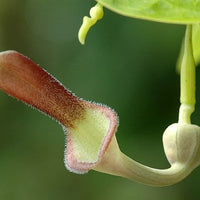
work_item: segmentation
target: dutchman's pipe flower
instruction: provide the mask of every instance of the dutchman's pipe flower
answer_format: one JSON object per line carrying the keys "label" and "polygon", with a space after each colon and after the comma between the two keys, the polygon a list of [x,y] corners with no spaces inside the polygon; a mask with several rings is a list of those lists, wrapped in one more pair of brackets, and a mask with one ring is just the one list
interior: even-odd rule
{"label": "dutchman's pipe flower", "polygon": [[145,166],[129,158],[120,151],[115,135],[118,124],[118,118],[116,113],[111,109],[106,106],[85,101],[80,99],[67,89],[53,77],[29,59],[15,51],[8,51],[0,53],[0,87],[4,92],[32,106],[54,118],[63,126],[66,135],[65,166],[71,171],[77,173],[85,173],[92,169],[101,172],[120,176],[149,185],[160,186],[171,185],[181,180],[185,177],[196,167],[200,164],[200,146],[200,128],[194,125],[180,123],[172,125],[166,129],[163,138],[164,149],[167,157],[171,165],[170,169],[156,169]]}
{"label": "dutchman's pipe flower", "polygon": [[[160,186],[170,185],[179,182],[189,174],[200,164],[200,127],[192,124],[190,119],[195,107],[195,65],[192,46],[192,26],[188,25],[186,31],[185,39],[180,62],[181,88],[179,119],[178,123],[170,125],[165,131],[163,135],[163,143],[166,156],[171,166],[167,169],[155,169],[141,164],[131,159],[121,152],[116,139],[115,134],[118,124],[118,119],[117,115],[113,110],[106,106],[85,101],[79,98],[67,89],[53,77],[29,59],[15,51],[8,51],[0,53],[0,88],[8,94],[32,106],[54,118],[62,125],[66,135],[65,165],[71,171],[77,173],[85,173],[92,169],[101,172],[120,176],[149,185]],[[85,17],[79,33],[80,42],[84,43],[87,32],[92,25],[103,16],[103,9],[101,5],[97,4],[90,12],[91,18]]]}

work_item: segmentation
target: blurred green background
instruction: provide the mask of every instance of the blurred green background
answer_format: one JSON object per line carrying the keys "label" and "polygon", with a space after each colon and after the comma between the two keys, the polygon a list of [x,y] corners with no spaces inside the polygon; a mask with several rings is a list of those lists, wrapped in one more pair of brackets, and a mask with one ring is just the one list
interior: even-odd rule
{"label": "blurred green background", "polygon": [[[169,166],[164,154],[162,144],[162,134],[167,126],[177,121],[179,102],[179,77],[175,72],[175,66],[185,26],[164,24],[128,18],[118,15],[106,9],[104,19],[97,24],[89,33],[84,47],[80,45],[77,38],[77,33],[84,15],[88,15],[89,9],[96,3],[92,0],[1,0],[0,5],[0,51],[14,49],[26,55],[39,64],[79,96],[87,100],[104,103],[115,109],[120,116],[120,124],[117,134],[118,141],[122,150],[136,160],[150,166],[158,168],[165,168]],[[63,161],[64,141],[64,136],[61,126],[49,118],[17,101],[0,91],[0,200],[70,200],[108,200],[112,199],[119,200],[145,199],[152,200],[173,200],[198,199],[200,195],[199,187],[200,181],[200,169],[195,170],[190,176],[180,183],[170,187],[156,188],[140,184],[118,177],[103,174],[92,171],[85,175],[77,175],[69,172],[65,169]],[[193,123],[200,124],[199,81],[197,81],[197,102],[196,111],[193,117]],[[197,78],[200,72],[197,68]]]}

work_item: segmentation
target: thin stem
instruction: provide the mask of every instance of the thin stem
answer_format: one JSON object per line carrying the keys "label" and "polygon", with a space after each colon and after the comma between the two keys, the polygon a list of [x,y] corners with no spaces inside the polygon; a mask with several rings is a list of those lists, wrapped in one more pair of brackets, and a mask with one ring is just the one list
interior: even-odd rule
{"label": "thin stem", "polygon": [[101,4],[97,3],[95,6],[90,9],[90,17],[85,16],[83,19],[83,22],[79,30],[78,37],[81,44],[84,45],[85,43],[85,39],[89,30],[98,20],[102,19],[104,14],[103,10],[103,6]]}
{"label": "thin stem", "polygon": [[180,84],[181,84],[180,88],[181,92],[180,99],[181,104],[179,112],[179,123],[186,123],[190,124],[191,122],[190,117],[194,110],[195,104],[195,64],[193,55],[192,42],[192,25],[187,25],[185,36],[184,47],[184,51],[181,66],[181,75]]}

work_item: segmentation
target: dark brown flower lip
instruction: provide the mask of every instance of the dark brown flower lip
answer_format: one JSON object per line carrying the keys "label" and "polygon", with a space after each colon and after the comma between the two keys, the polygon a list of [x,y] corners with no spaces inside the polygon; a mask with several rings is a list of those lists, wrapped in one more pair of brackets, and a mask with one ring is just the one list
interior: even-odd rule
{"label": "dark brown flower lip", "polygon": [[15,51],[6,51],[1,53],[0,54],[0,87],[3,91],[19,100],[32,106],[54,118],[62,124],[68,127],[72,128],[75,120],[82,119],[85,108],[85,103],[67,89],[58,81],[52,76],[43,69],[33,62],[30,59]]}

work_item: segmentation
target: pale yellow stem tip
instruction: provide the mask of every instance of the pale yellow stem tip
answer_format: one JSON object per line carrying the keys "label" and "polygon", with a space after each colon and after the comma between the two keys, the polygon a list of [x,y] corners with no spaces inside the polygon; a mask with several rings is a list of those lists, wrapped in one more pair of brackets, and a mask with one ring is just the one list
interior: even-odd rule
{"label": "pale yellow stem tip", "polygon": [[83,46],[85,43],[85,39],[89,30],[98,20],[102,19],[104,14],[102,4],[101,6],[98,2],[95,6],[90,9],[90,17],[85,16],[84,18],[83,16],[83,22],[79,30],[78,37],[79,41]]}

